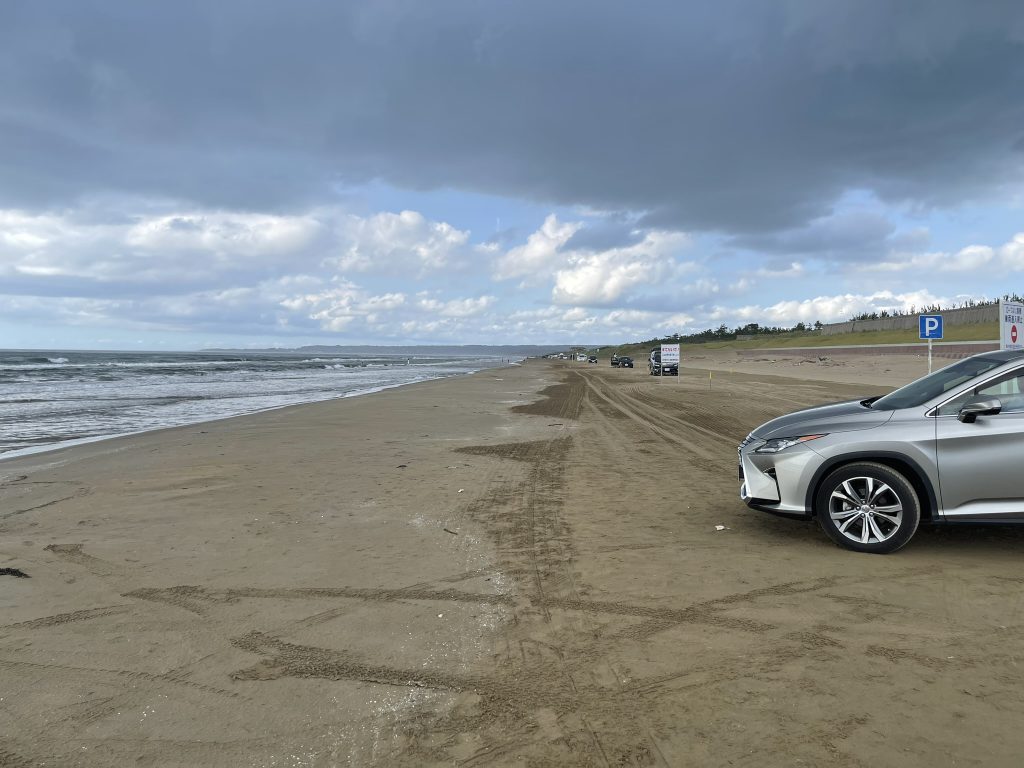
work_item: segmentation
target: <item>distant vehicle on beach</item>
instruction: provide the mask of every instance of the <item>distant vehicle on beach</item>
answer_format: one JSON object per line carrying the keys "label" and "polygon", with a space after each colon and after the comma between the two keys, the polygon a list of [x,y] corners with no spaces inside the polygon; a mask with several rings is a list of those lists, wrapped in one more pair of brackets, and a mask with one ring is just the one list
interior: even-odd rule
{"label": "distant vehicle on beach", "polygon": [[633,368],[634,364],[632,358],[627,356],[623,356],[618,358],[617,363],[617,367],[622,368]]}
{"label": "distant vehicle on beach", "polygon": [[668,363],[662,366],[661,361],[661,351],[659,347],[650,352],[649,363],[649,375],[678,375],[678,364],[674,363]]}
{"label": "distant vehicle on beach", "polygon": [[738,447],[740,496],[749,507],[787,517],[816,521],[837,545],[860,552],[886,554],[906,546],[923,520],[934,523],[1024,523],[1024,500],[1021,493],[1019,446],[1024,435],[1024,350],[1002,350],[975,355],[941,369],[884,396],[820,406],[783,416],[756,427]]}
{"label": "distant vehicle on beach", "polygon": [[620,359],[618,355],[613,354],[610,359],[610,365],[613,367],[617,367],[619,359]]}
{"label": "distant vehicle on beach", "polygon": [[589,356],[587,360],[588,363],[594,364],[598,363],[598,358],[595,356]]}

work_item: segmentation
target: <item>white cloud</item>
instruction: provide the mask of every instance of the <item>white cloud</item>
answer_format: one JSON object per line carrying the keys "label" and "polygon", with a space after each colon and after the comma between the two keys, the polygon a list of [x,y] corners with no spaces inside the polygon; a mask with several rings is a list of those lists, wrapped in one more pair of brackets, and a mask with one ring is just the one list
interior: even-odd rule
{"label": "white cloud", "polygon": [[36,214],[0,209],[0,274],[33,277],[65,277],[100,282],[147,283],[173,290],[176,283],[198,284],[236,281],[240,274],[260,271],[283,275],[294,271],[338,267],[344,272],[378,272],[413,277],[429,271],[445,270],[469,260],[474,250],[468,246],[469,233],[444,222],[430,221],[418,212],[380,213],[362,219],[335,208],[318,208],[302,214],[276,215],[223,211],[182,211],[144,212],[121,222],[89,221],[58,213]]}
{"label": "white cloud", "polygon": [[457,299],[448,301],[440,301],[435,299],[423,298],[418,303],[419,307],[427,311],[446,317],[468,317],[481,314],[495,303],[497,297],[487,295],[476,298]]}
{"label": "white cloud", "polygon": [[529,235],[525,244],[512,248],[495,259],[493,276],[498,280],[523,277],[522,287],[531,286],[549,278],[553,279],[552,302],[562,305],[607,305],[623,299],[633,289],[639,286],[655,286],[697,269],[694,263],[681,263],[676,260],[677,253],[690,244],[689,236],[681,233],[654,230],[644,233],[641,241],[626,245],[604,248],[572,247],[573,236],[586,226],[581,222],[560,222],[555,214],[548,215],[540,228]]}
{"label": "white cloud", "polygon": [[929,273],[965,273],[979,270],[988,267],[1014,272],[1024,271],[1024,233],[1018,233],[1008,242],[998,247],[974,244],[963,248],[955,252],[928,252],[924,253],[904,252],[895,252],[890,254],[887,260],[874,264],[859,265],[857,269],[870,269],[883,272],[925,271]]}
{"label": "white cloud", "polygon": [[1024,270],[1024,233],[1017,233],[1013,239],[999,248],[999,258],[1005,267],[1017,271]]}
{"label": "white cloud", "polygon": [[695,319],[687,313],[661,312],[631,309],[594,310],[583,307],[565,307],[553,305],[541,308],[511,312],[498,323],[483,331],[512,333],[513,337],[536,342],[559,340],[568,343],[623,343],[681,331]]}
{"label": "white cloud", "polygon": [[406,295],[401,293],[391,293],[376,295],[370,295],[354,283],[343,281],[331,288],[317,293],[308,293],[280,300],[282,306],[294,312],[300,313],[317,322],[322,330],[336,332],[345,332],[358,320],[371,324],[379,322],[382,314],[386,314],[405,304],[407,300]]}
{"label": "white cloud", "polygon": [[768,306],[751,305],[735,308],[716,307],[708,319],[715,322],[724,321],[742,325],[753,321],[765,325],[791,326],[798,322],[811,323],[819,320],[823,322],[838,322],[847,320],[858,314],[877,312],[896,309],[906,311],[938,303],[949,304],[953,299],[936,296],[925,290],[897,294],[887,290],[868,294],[843,294],[828,296],[819,296],[811,299],[782,301]]}
{"label": "white cloud", "polygon": [[367,272],[377,270],[391,271],[405,269],[418,271],[439,270],[447,267],[463,255],[471,233],[453,227],[448,223],[428,220],[421,213],[406,210],[399,213],[382,212],[366,218],[348,216],[340,226],[340,239],[344,242],[342,255],[333,261],[342,272]]}
{"label": "white cloud", "polygon": [[689,242],[684,234],[654,231],[647,233],[642,241],[633,245],[596,252],[575,252],[569,255],[569,265],[555,273],[555,283],[552,293],[552,301],[561,304],[600,305],[615,301],[630,289],[639,285],[655,286],[669,278],[694,268],[693,264],[680,264],[675,261],[675,254]]}
{"label": "white cloud", "polygon": [[208,256],[223,257],[258,254],[282,254],[293,253],[307,247],[320,231],[321,223],[314,215],[290,216],[217,211],[206,213],[185,213],[146,218],[131,226],[124,235],[123,241],[126,246],[153,252],[172,253],[186,251],[200,251]]}
{"label": "white cloud", "polygon": [[559,222],[555,214],[549,214],[539,229],[531,234],[524,245],[513,248],[498,259],[495,266],[494,276],[499,280],[521,277],[527,277],[526,283],[530,283],[551,273],[561,261],[559,250],[583,225],[579,222]]}
{"label": "white cloud", "polygon": [[179,283],[213,282],[247,270],[277,266],[294,270],[301,262],[301,257],[314,247],[323,226],[314,214],[293,216],[224,212],[140,214],[128,220],[114,223],[76,219],[72,214],[36,214],[0,209],[0,274],[75,278],[103,283],[156,284],[172,292]]}

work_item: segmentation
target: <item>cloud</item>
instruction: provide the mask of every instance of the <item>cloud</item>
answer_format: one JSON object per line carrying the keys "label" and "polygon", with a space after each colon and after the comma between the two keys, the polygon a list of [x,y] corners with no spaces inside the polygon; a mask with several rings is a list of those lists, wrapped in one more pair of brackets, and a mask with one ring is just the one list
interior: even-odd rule
{"label": "cloud", "polygon": [[496,297],[486,295],[475,298],[455,299],[447,301],[441,301],[429,298],[422,298],[418,303],[419,307],[429,312],[445,317],[457,317],[461,318],[479,315],[495,304]]}
{"label": "cloud", "polygon": [[338,208],[317,208],[302,213],[272,215],[232,211],[181,210],[170,204],[171,212],[153,211],[136,200],[136,211],[114,220],[81,218],[73,212],[38,213],[0,208],[0,271],[6,293],[94,296],[131,296],[226,286],[319,271],[325,279],[337,274],[376,273],[409,279],[463,268],[478,252],[468,244],[470,233],[412,211],[378,213],[367,217],[351,215]]}
{"label": "cloud", "polygon": [[1017,233],[1011,241],[999,248],[999,257],[1004,265],[1008,268],[1019,271],[1024,270],[1024,233]]}
{"label": "cloud", "polygon": [[130,4],[107,4],[99,13],[73,0],[0,7],[0,198],[0,206],[51,210],[97,192],[183,200],[192,208],[285,212],[332,204],[338,186],[375,181],[401,188],[469,190],[535,201],[641,213],[646,227],[733,233],[789,230],[828,215],[835,201],[848,189],[870,190],[883,199],[937,207],[993,197],[1022,178],[1020,66],[1024,19],[1015,3],[966,4],[952,0],[914,0],[906,3],[728,0],[710,5],[658,0],[641,6],[573,0],[564,2],[468,3],[454,0],[324,3],[308,0],[286,9],[268,0],[180,3],[139,11]]}
{"label": "cloud", "polygon": [[322,243],[322,223],[313,215],[290,216],[217,211],[205,212],[143,213],[113,222],[78,219],[73,213],[37,213],[0,209],[0,270],[6,294],[37,293],[77,296],[128,296],[231,284],[245,274],[248,280],[258,280],[268,272],[301,271]]}
{"label": "cloud", "polygon": [[[605,216],[596,220],[592,219],[579,229],[575,233],[565,244],[566,250],[603,251],[635,245],[643,239],[644,232],[636,227],[635,222],[624,222],[616,221],[614,217]],[[596,212],[587,212],[588,217],[601,216]]]}
{"label": "cloud", "polygon": [[550,214],[545,219],[541,227],[530,235],[525,244],[512,248],[497,259],[494,272],[495,279],[502,280],[519,277],[525,277],[527,283],[549,274],[562,261],[559,251],[583,225],[578,222],[560,222],[555,214]]}
{"label": "cloud", "polygon": [[502,330],[509,334],[506,338],[519,338],[533,341],[558,340],[567,343],[622,343],[678,332],[695,318],[685,313],[624,309],[607,310],[549,305],[545,307],[511,312],[497,324],[482,328],[484,332],[494,333]]}
{"label": "cloud", "polygon": [[953,252],[943,252],[939,251],[922,253],[904,252],[889,253],[887,259],[874,264],[864,265],[864,269],[890,273],[913,272],[925,274],[948,273],[979,273],[984,269],[996,270],[996,274],[1024,271],[1024,233],[1018,233],[1008,242],[998,247],[976,244],[970,245]]}
{"label": "cloud", "polygon": [[123,238],[124,246],[150,252],[202,252],[206,258],[234,257],[240,254],[288,254],[304,249],[315,239],[321,226],[314,216],[283,216],[219,211],[208,213],[187,213],[145,218],[127,229]]}
{"label": "cloud", "polygon": [[465,250],[470,233],[455,228],[445,222],[430,221],[420,213],[408,210],[397,213],[382,212],[366,218],[349,216],[341,226],[341,237],[347,244],[342,255],[333,261],[342,272],[365,272],[377,270],[425,272],[449,267]]}
{"label": "cloud", "polygon": [[806,275],[807,271],[803,264],[799,262],[791,262],[787,265],[773,265],[757,269],[754,274],[758,278],[772,279],[775,278],[799,278]]}
{"label": "cloud", "polygon": [[371,326],[375,325],[394,310],[406,304],[407,296],[402,293],[371,295],[352,282],[341,282],[325,291],[300,295],[280,300],[281,306],[293,312],[301,314],[316,322],[322,330],[338,333],[349,332],[357,321]]}
{"label": "cloud", "polygon": [[618,301],[630,290],[639,286],[656,287],[668,279],[693,268],[693,264],[681,264],[676,261],[676,254],[688,244],[688,238],[681,233],[647,232],[642,241],[634,245],[597,252],[575,251],[568,255],[568,265],[556,271],[552,299],[556,304],[605,305]]}
{"label": "cloud", "polygon": [[811,323],[819,320],[823,322],[838,322],[845,321],[858,314],[894,310],[906,311],[940,303],[948,306],[954,299],[936,296],[925,290],[897,294],[891,291],[884,290],[868,294],[845,294],[818,296],[810,299],[781,301],[768,306],[748,305],[735,308],[718,307],[710,315],[709,319],[715,322],[723,321],[743,324],[754,322],[764,325],[792,326],[798,322]]}
{"label": "cloud", "polygon": [[887,243],[897,230],[886,215],[875,212],[852,210],[813,220],[803,227],[772,233],[738,236],[727,240],[725,245],[770,254],[780,254],[788,256],[808,256],[823,260],[863,260],[873,258],[887,249]]}

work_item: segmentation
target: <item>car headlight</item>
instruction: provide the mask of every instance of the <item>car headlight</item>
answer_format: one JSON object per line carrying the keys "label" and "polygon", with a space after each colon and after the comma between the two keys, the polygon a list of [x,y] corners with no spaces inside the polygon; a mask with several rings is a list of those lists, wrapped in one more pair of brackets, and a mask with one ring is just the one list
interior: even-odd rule
{"label": "car headlight", "polygon": [[770,439],[761,446],[755,449],[754,453],[762,453],[773,454],[784,450],[794,445],[818,439],[827,436],[824,434],[809,435],[792,437]]}

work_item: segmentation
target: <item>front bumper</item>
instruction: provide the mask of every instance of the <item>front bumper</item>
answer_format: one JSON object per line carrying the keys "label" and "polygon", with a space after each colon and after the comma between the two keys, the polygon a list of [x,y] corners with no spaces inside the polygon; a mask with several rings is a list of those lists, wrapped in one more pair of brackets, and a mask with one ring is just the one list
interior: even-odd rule
{"label": "front bumper", "polygon": [[805,445],[797,445],[775,454],[758,454],[754,452],[764,441],[749,438],[738,450],[740,486],[740,498],[751,508],[778,515],[801,519],[810,519],[813,511],[806,507],[806,490],[815,469],[823,459]]}

